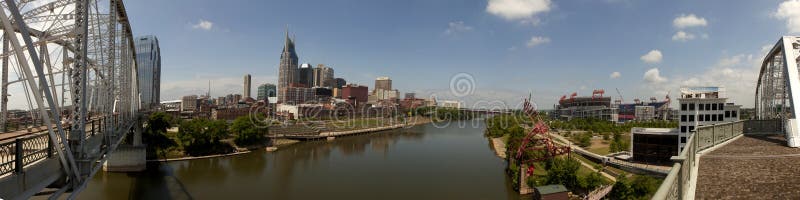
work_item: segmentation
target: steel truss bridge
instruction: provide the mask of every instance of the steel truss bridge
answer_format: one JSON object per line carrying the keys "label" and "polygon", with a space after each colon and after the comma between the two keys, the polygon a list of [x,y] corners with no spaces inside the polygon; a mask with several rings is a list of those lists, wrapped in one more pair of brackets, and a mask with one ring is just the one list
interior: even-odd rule
{"label": "steel truss bridge", "polygon": [[797,117],[800,116],[800,110],[793,106],[796,102],[800,102],[800,66],[798,66],[798,59],[800,59],[800,37],[790,36],[785,36],[780,38],[770,51],[767,54],[762,62],[758,78],[755,96],[755,101],[756,117],[763,120],[770,119],[776,119],[783,122],[784,131],[786,135],[788,146],[793,147],[800,147],[800,123],[797,122]]}
{"label": "steel truss bridge", "polygon": [[[52,199],[71,192],[68,198],[73,199],[86,185],[124,141],[132,140],[133,145],[141,145],[141,117],[147,110],[141,110],[137,80],[136,53],[128,17],[122,0],[1,0],[0,5],[0,29],[2,33],[2,55],[0,59],[2,70],[0,112],[0,199],[27,199],[47,188],[51,188]],[[20,128],[22,121],[34,125]],[[9,107],[20,111],[11,116]]]}

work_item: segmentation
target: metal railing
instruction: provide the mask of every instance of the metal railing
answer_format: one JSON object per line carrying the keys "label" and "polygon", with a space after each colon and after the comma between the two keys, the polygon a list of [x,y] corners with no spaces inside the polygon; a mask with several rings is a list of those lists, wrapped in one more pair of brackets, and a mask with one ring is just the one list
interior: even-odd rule
{"label": "metal railing", "polygon": [[52,157],[54,154],[49,135],[45,132],[44,134],[40,134],[17,138],[11,141],[0,143],[0,175],[4,175],[8,173],[21,173],[25,165],[27,165],[43,159]]}
{"label": "metal railing", "polygon": [[[53,147],[49,133],[45,130],[40,130],[43,131],[6,140],[0,142],[0,177],[9,173],[22,173],[25,166],[32,164],[38,161],[53,157],[57,153]],[[87,122],[85,134],[84,138],[88,138],[98,133],[102,133],[103,129],[102,125],[107,118],[96,118]],[[65,126],[64,130],[67,136],[71,133],[69,126]],[[57,146],[63,146],[60,138]]]}
{"label": "metal railing", "polygon": [[740,135],[744,133],[744,127],[745,121],[738,121],[706,126],[699,126],[689,138],[684,148],[678,156],[673,156],[671,160],[676,161],[652,199],[660,200],[665,199],[683,199],[688,191],[691,183],[692,171],[692,167],[697,166],[697,152],[707,149]]}

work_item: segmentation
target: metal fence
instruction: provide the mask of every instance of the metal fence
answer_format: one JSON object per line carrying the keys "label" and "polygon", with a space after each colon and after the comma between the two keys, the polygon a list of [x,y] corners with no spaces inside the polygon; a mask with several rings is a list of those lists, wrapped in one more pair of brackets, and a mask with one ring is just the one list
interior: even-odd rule
{"label": "metal fence", "polygon": [[732,122],[707,126],[699,126],[689,138],[683,150],[678,156],[673,156],[672,159],[675,163],[657,191],[653,198],[657,200],[668,199],[683,199],[687,192],[687,189],[691,181],[692,173],[691,169],[697,164],[697,152],[707,149],[719,144],[744,133],[746,121]]}
{"label": "metal fence", "polygon": [[49,136],[46,132],[41,134],[32,135],[24,137],[20,137],[8,142],[0,143],[0,175],[4,175],[8,173],[21,173],[24,166],[46,158],[52,157],[54,153]]}
{"label": "metal fence", "polygon": [[[51,139],[47,130],[40,130],[41,132],[26,135],[2,141],[0,141],[0,177],[9,173],[19,173],[23,172],[23,168],[28,165],[44,159],[51,158],[56,152],[52,145]],[[85,137],[87,138],[103,131],[103,124],[107,118],[97,118],[89,121],[86,125]],[[68,137],[71,132],[69,126],[65,126],[64,131]],[[58,146],[63,146],[60,137],[57,142]]]}

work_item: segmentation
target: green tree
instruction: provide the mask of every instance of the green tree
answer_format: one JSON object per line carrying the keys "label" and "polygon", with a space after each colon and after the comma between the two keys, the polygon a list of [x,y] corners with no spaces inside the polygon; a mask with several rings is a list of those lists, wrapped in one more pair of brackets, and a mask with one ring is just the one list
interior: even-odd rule
{"label": "green tree", "polygon": [[604,177],[599,173],[601,172],[593,172],[587,176],[582,178],[581,187],[587,189],[587,190],[591,190],[600,186],[606,183]]}
{"label": "green tree", "polygon": [[606,196],[610,199],[627,200],[632,199],[636,199],[636,197],[632,188],[631,189],[631,184],[629,180],[624,176],[626,175],[619,175],[621,176],[617,177],[617,181],[614,185],[612,191]]}
{"label": "green tree", "polygon": [[577,173],[581,165],[578,161],[569,157],[563,158],[555,158],[546,163],[545,168],[547,169],[547,173],[545,176],[545,180],[546,184],[561,184],[568,188],[573,189],[580,188],[580,182],[578,178]]}
{"label": "green tree", "polygon": [[231,130],[235,135],[234,142],[238,145],[248,145],[255,144],[262,141],[265,137],[264,136],[267,132],[267,127],[259,127],[254,124],[249,116],[241,116],[234,120],[231,126]]}
{"label": "green tree", "polygon": [[179,127],[180,128],[178,136],[187,154],[195,156],[198,155],[205,155],[219,153],[226,153],[232,151],[232,149],[229,145],[223,144],[219,141],[229,136],[227,123],[225,121],[217,120],[194,119],[192,120],[183,122]]}
{"label": "green tree", "polygon": [[147,146],[150,151],[154,153],[153,156],[157,155],[161,153],[163,157],[167,149],[176,145],[175,141],[169,138],[166,134],[169,127],[170,127],[173,120],[171,116],[166,114],[162,112],[155,112],[148,117],[143,133],[143,141]]}
{"label": "green tree", "polygon": [[590,133],[583,133],[578,136],[578,145],[582,147],[589,147],[591,144],[591,138],[592,134]]}
{"label": "green tree", "polygon": [[650,199],[657,190],[661,183],[658,179],[651,177],[643,175],[634,175],[631,180],[622,175],[623,176],[618,177],[616,182],[611,192],[606,196],[612,199],[619,199],[623,200],[636,199]]}

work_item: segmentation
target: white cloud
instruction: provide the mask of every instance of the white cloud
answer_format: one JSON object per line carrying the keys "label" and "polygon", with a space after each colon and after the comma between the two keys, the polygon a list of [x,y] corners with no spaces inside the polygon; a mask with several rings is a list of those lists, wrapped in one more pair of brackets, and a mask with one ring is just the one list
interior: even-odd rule
{"label": "white cloud", "polygon": [[507,20],[521,20],[526,23],[539,24],[539,19],[535,17],[538,14],[550,11],[552,7],[552,2],[549,0],[489,0],[486,9],[488,13],[499,16]]}
{"label": "white cloud", "polygon": [[676,28],[680,29],[698,26],[707,26],[707,22],[705,18],[699,17],[693,14],[681,14],[681,15],[673,20],[673,26]]}
{"label": "white cloud", "polygon": [[788,0],[783,2],[779,6],[777,10],[774,14],[775,17],[779,19],[786,20],[786,26],[790,33],[800,33],[800,0]]}
{"label": "white cloud", "polygon": [[529,47],[532,47],[543,44],[548,43],[551,41],[548,37],[537,36],[533,36],[527,43],[526,45]]}
{"label": "white cloud", "polygon": [[610,79],[616,79],[621,77],[621,73],[619,72],[613,72],[609,75]]}
{"label": "white cloud", "polygon": [[754,101],[753,97],[758,74],[759,74],[761,60],[760,55],[746,54],[739,54],[737,55],[722,57],[713,65],[704,69],[698,68],[695,73],[673,76],[671,81],[666,81],[657,83],[661,74],[652,69],[645,74],[645,82],[648,83],[643,85],[644,92],[640,95],[652,95],[659,96],[665,94],[669,91],[673,91],[673,97],[676,93],[678,88],[686,86],[718,86],[726,88],[726,95],[729,99],[729,102],[734,102],[745,107],[753,107]]}
{"label": "white cloud", "polygon": [[205,30],[207,31],[212,29],[214,24],[211,22],[206,20],[200,19],[197,24],[192,25],[193,30],[194,29],[198,29]]}
{"label": "white cloud", "polygon": [[652,64],[661,62],[661,61],[663,57],[662,53],[658,50],[651,50],[646,54],[640,57],[640,59],[646,63],[648,63]]}
{"label": "white cloud", "polygon": [[678,31],[672,36],[672,40],[675,41],[680,41],[684,42],[690,40],[695,39],[695,35],[682,31]]}
{"label": "white cloud", "polygon": [[661,84],[667,81],[668,79],[660,75],[660,72],[658,68],[652,68],[644,73],[643,78],[648,84]]}
{"label": "white cloud", "polygon": [[456,21],[454,22],[450,22],[448,23],[448,27],[445,31],[444,33],[447,35],[452,35],[461,32],[465,32],[472,31],[473,29],[473,27],[465,25],[463,21]]}

